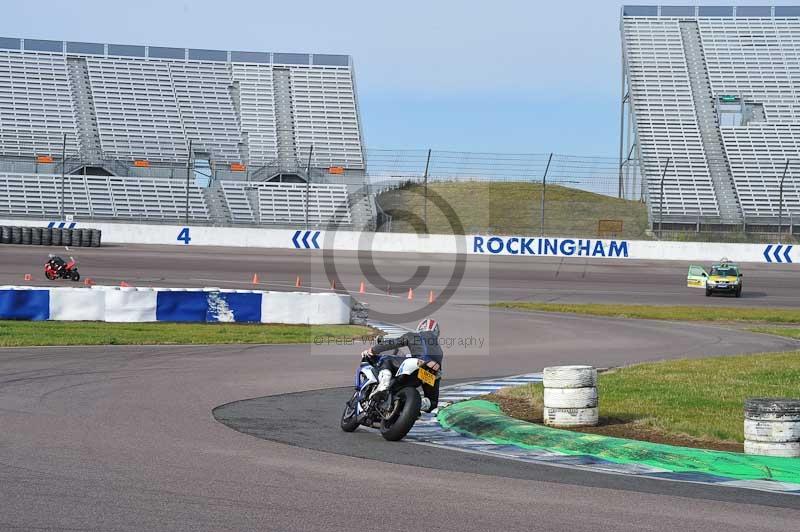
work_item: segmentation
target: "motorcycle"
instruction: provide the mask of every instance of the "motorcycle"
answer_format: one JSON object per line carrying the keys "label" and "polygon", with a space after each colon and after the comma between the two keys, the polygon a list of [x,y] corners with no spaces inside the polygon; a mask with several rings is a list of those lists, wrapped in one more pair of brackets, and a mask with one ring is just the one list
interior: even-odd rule
{"label": "motorcycle", "polygon": [[354,432],[360,425],[379,429],[383,438],[389,441],[399,441],[407,435],[420,415],[421,401],[421,389],[426,386],[433,387],[440,376],[440,371],[432,371],[421,359],[409,357],[404,360],[392,379],[388,391],[380,397],[371,398],[372,393],[378,384],[378,369],[367,361],[362,361],[355,375],[355,391],[345,406],[340,423],[341,429],[346,432]]}
{"label": "motorcycle", "polygon": [[76,282],[80,280],[80,275],[77,268],[77,264],[74,258],[70,256],[70,260],[66,262],[62,259],[51,255],[44,267],[45,277],[50,280],[60,279],[68,279]]}

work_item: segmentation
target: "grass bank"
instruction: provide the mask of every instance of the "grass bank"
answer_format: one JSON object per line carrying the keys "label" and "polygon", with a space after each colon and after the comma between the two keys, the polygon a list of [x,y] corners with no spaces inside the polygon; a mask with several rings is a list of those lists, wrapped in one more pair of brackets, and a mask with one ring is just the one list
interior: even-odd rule
{"label": "grass bank", "polygon": [[263,344],[318,343],[335,340],[371,338],[375,331],[366,327],[347,325],[311,325],[239,324],[162,323],[52,322],[0,321],[0,347],[102,345],[214,344]]}
{"label": "grass bank", "polygon": [[[605,372],[599,375],[598,389],[600,400],[601,426],[579,429],[580,431],[668,444],[741,452],[743,439],[743,407],[745,399],[751,397],[800,397],[800,351],[793,352],[678,360],[648,363]],[[502,390],[485,398],[500,405],[507,414],[526,421],[542,422],[543,390],[541,383]]]}
{"label": "grass bank", "polygon": [[800,309],[784,309],[761,307],[709,307],[687,306],[632,305],[620,304],[570,304],[527,302],[500,302],[490,305],[494,307],[526,311],[567,313],[585,315],[611,317],[666,320],[720,322],[742,322],[788,324],[800,324]]}
{"label": "grass bank", "polygon": [[[542,186],[538,183],[514,182],[466,182],[437,182],[429,185],[428,216],[429,232],[439,234],[463,233],[522,234],[539,234],[541,230],[541,208]],[[646,207],[642,203],[557,185],[547,185],[545,195],[545,233],[551,236],[566,235],[597,236],[598,220],[610,219],[623,221],[623,231],[616,237],[625,238],[650,239],[645,233],[648,224]],[[393,232],[417,232],[419,223],[423,220],[424,202],[423,187],[415,184],[381,194],[378,199],[383,209],[393,217]],[[453,209],[440,209],[438,197]],[[461,227],[460,232],[453,227]]]}

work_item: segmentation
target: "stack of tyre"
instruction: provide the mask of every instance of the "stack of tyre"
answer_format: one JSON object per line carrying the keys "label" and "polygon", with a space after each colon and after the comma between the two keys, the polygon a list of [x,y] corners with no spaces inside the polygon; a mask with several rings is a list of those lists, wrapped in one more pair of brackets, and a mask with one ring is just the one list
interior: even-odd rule
{"label": "stack of tyre", "polygon": [[80,228],[36,227],[4,226],[0,226],[0,244],[9,244],[37,245],[52,246],[97,247],[101,246],[101,231],[97,229]]}
{"label": "stack of tyre", "polygon": [[748,454],[788,457],[800,457],[800,400],[784,399],[755,398],[746,400],[745,407],[744,436],[745,434],[744,451]]}
{"label": "stack of tyre", "polygon": [[591,366],[577,365],[557,366],[544,368],[543,375],[544,397],[544,423],[551,426],[562,427],[595,426],[598,422],[597,370]]}

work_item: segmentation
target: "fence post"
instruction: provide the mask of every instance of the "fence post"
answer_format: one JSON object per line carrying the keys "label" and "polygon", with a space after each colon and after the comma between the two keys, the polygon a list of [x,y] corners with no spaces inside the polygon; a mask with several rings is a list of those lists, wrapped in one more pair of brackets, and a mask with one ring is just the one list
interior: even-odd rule
{"label": "fence post", "polygon": [[310,178],[311,180],[310,172],[311,162],[313,150],[313,143],[309,149],[306,171],[305,204],[305,227],[307,231],[309,228],[309,210],[310,188]]}
{"label": "fence post", "polygon": [[192,153],[192,139],[189,139],[189,143],[188,148],[189,149],[187,162],[186,181],[185,213],[185,223],[188,228],[189,225],[189,215],[190,195],[189,191],[190,183],[190,179],[192,163],[193,154]]}
{"label": "fence post", "polygon": [[783,199],[783,192],[784,182],[790,162],[787,158],[785,165],[783,173],[780,181],[779,188],[779,203],[778,226],[778,243],[780,244],[782,240],[782,221]]}
{"label": "fence post", "polygon": [[541,204],[541,236],[543,237],[545,234],[545,206],[546,184],[546,179],[549,169],[553,155],[552,151],[548,158],[548,159],[544,173],[542,179]]}
{"label": "fence post", "polygon": [[668,157],[667,161],[663,170],[660,182],[659,207],[659,222],[658,237],[660,241],[662,237],[663,214],[664,192],[664,182],[667,170],[671,161],[671,157]]}
{"label": "fence post", "polygon": [[62,154],[61,177],[60,204],[60,220],[63,221],[65,220],[65,164],[66,142],[67,134],[63,133]]}
{"label": "fence post", "polygon": [[429,165],[432,151],[429,147],[423,178],[424,184],[424,194],[423,215],[424,225],[426,234],[429,233],[428,226],[427,214],[428,200],[428,179]]}

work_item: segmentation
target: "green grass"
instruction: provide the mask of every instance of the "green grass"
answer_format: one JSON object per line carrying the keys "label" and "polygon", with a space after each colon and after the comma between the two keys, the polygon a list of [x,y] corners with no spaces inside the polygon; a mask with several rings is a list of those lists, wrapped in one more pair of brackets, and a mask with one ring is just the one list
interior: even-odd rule
{"label": "green grass", "polygon": [[[499,302],[491,305],[492,307],[526,311],[555,312],[597,316],[646,319],[696,321],[750,322],[788,324],[800,323],[800,309],[784,309],[761,307],[738,308],[734,307],[661,306],[651,305],[597,304],[571,304],[528,302]],[[796,333],[800,339],[800,332],[794,328]]]}
{"label": "green grass", "polygon": [[[480,233],[503,234],[539,234],[541,230],[541,184],[516,182],[442,182],[429,185],[428,226],[430,233],[447,234],[458,232],[463,234]],[[544,233],[550,236],[569,235],[597,236],[598,221],[602,219],[623,220],[623,232],[616,237],[644,239],[647,226],[647,212],[644,204],[557,185],[547,185],[546,193]],[[393,217],[393,232],[417,232],[419,224],[423,218],[424,202],[423,188],[417,184],[384,193],[378,198],[382,208]],[[452,208],[453,213],[446,213],[436,205],[436,195]],[[451,226],[454,219],[458,219],[463,230],[457,231]]]}
{"label": "green grass", "polygon": [[150,323],[57,322],[0,321],[0,347],[91,345],[144,345],[167,344],[259,344],[324,343],[328,341],[342,341],[372,337],[374,332],[371,328],[348,325],[311,325],[239,324]]}
{"label": "green grass", "polygon": [[[743,442],[743,411],[744,399],[752,397],[781,397],[800,398],[800,350],[795,352],[677,360],[643,364],[601,373],[598,384],[601,416],[648,427],[668,435],[684,435],[705,440],[724,442]],[[542,409],[542,384],[522,386],[503,391],[510,396],[529,400],[533,409]]]}
{"label": "green grass", "polygon": [[762,333],[775,335],[782,336],[795,339],[800,339],[800,328],[790,327],[753,327],[746,329],[752,332]]}

